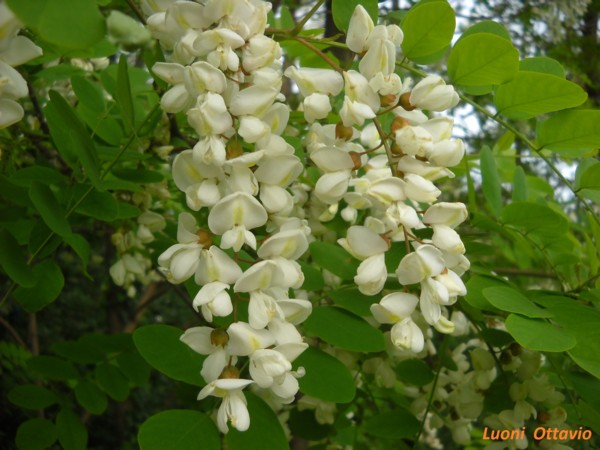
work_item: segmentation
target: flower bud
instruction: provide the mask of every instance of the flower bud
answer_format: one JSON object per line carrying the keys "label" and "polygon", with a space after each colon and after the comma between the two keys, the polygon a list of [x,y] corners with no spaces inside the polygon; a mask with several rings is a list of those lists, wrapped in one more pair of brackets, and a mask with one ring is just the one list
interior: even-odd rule
{"label": "flower bud", "polygon": [[219,376],[219,379],[238,379],[240,374],[240,372],[238,368],[234,366],[226,366],[223,370]]}
{"label": "flower bud", "polygon": [[343,124],[341,121],[336,124],[335,131],[335,135],[337,139],[348,141],[352,139],[354,131],[352,127],[348,127]]}

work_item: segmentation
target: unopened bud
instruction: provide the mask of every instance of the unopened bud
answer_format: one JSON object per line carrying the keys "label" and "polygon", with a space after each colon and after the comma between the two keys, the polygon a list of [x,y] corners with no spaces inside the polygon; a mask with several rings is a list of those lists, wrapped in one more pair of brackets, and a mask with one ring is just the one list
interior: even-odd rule
{"label": "unopened bud", "polygon": [[406,92],[400,96],[399,103],[399,105],[407,111],[411,111],[415,109],[416,107],[411,104],[410,101],[411,92]]}
{"label": "unopened bud", "polygon": [[389,107],[397,104],[397,97],[393,94],[389,94],[381,96],[381,105],[384,107]]}
{"label": "unopened bud", "polygon": [[236,139],[230,139],[226,146],[226,159],[229,160],[233,159],[242,155],[243,154],[243,150],[242,146],[238,140]]}
{"label": "unopened bud", "polygon": [[212,243],[212,237],[211,233],[204,229],[198,229],[196,233],[197,237],[198,237],[197,242],[197,243],[202,245],[204,247],[209,247]]}
{"label": "unopened bud", "polygon": [[393,142],[390,148],[391,152],[395,155],[402,156],[406,155],[405,154],[402,150],[400,146],[395,142]]}
{"label": "unopened bud", "polygon": [[229,341],[229,336],[225,329],[219,328],[212,330],[210,337],[211,345],[225,347]]}
{"label": "unopened bud", "polygon": [[408,121],[405,119],[401,117],[397,117],[392,121],[391,126],[391,131],[394,133],[400,129],[405,127],[409,125]]}
{"label": "unopened bud", "polygon": [[349,154],[354,164],[353,169],[353,170],[357,170],[362,167],[361,155],[359,153],[352,151],[350,151]]}
{"label": "unopened bud", "polygon": [[351,140],[353,135],[353,128],[344,126],[342,122],[341,121],[336,124],[335,133],[337,139],[341,139],[347,141]]}
{"label": "unopened bud", "polygon": [[238,379],[240,374],[240,372],[238,368],[230,365],[225,367],[219,376],[219,379]]}
{"label": "unopened bud", "polygon": [[522,348],[518,343],[514,342],[510,345],[509,349],[511,353],[513,356],[517,356],[521,354],[522,352]]}
{"label": "unopened bud", "polygon": [[510,352],[506,351],[502,351],[499,358],[500,362],[504,365],[510,364],[512,360],[512,356],[511,356]]}

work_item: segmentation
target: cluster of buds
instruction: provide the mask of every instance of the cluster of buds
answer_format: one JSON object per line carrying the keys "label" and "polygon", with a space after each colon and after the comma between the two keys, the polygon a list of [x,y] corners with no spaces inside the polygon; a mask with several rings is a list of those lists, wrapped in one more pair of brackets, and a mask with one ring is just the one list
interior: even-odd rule
{"label": "cluster of buds", "polygon": [[31,60],[41,55],[43,50],[26,37],[18,34],[21,28],[22,24],[4,2],[0,2],[0,130],[16,123],[24,117],[24,110],[17,100],[28,95],[28,86],[21,74],[14,68]]}
{"label": "cluster of buds", "polygon": [[[300,288],[305,279],[297,260],[308,248],[309,227],[293,214],[296,204],[288,188],[304,169],[291,146],[281,136],[288,123],[289,107],[282,102],[281,50],[278,43],[264,35],[270,3],[252,0],[210,0],[203,4],[191,1],[143,2],[149,29],[166,51],[169,61],[155,64],[151,71],[172,86],[162,97],[161,104],[166,113],[186,113],[189,126],[197,133],[198,141],[192,148],[181,152],[174,159],[172,169],[175,184],[185,195],[187,206],[207,217],[205,226],[196,226],[196,217],[186,212],[180,214],[176,244],[159,256],[159,267],[172,283],[181,283],[192,277],[199,288],[192,304],[208,323],[219,317],[229,318],[229,325],[223,327],[195,326],[184,333],[181,340],[200,354],[207,355],[201,373],[207,384],[197,397],[215,396],[223,399],[217,414],[217,423],[222,432],[228,432],[228,422],[242,432],[251,423],[242,389],[250,385],[279,405],[292,403],[299,388],[297,378],[303,375],[303,369],[292,370],[292,362],[308,347],[295,327],[309,316],[312,308],[310,301],[290,297],[291,290]],[[240,357],[249,362],[249,378],[237,367],[243,364]],[[239,320],[239,308],[247,305],[247,321]],[[251,266],[246,260],[253,257]]]}

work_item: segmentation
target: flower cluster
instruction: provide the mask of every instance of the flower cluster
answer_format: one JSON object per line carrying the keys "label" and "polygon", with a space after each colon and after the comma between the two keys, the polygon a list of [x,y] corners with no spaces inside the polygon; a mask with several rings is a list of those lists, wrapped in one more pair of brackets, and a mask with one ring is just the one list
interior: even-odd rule
{"label": "flower cluster", "polygon": [[24,115],[23,107],[15,101],[28,95],[28,87],[26,81],[18,71],[13,68],[42,55],[42,50],[26,37],[18,34],[22,26],[19,20],[4,2],[0,2],[0,130],[16,123],[22,119]]}
{"label": "flower cluster", "polygon": [[[283,137],[290,113],[282,95],[281,50],[277,42],[264,35],[268,3],[255,0],[210,0],[204,4],[188,1],[143,3],[149,28],[168,54],[169,61],[155,64],[152,71],[171,86],[160,101],[167,113],[183,113],[198,137],[197,144],[175,156],[172,168],[174,182],[185,195],[187,207],[206,218],[206,227],[197,227],[195,215],[180,213],[177,242],[159,257],[160,268],[172,283],[181,283],[192,277],[199,288],[192,304],[208,323],[219,317],[230,317],[229,325],[190,328],[181,339],[198,352],[207,356],[201,373],[207,383],[198,398],[210,395],[224,398],[217,417],[220,430],[227,431],[227,421],[241,431],[250,426],[242,389],[251,384],[280,405],[293,401],[303,369],[292,371],[292,363],[307,346],[295,327],[309,316],[313,305],[298,292],[305,280],[298,259],[307,251],[310,238],[334,239],[360,262],[354,281],[364,295],[380,295],[393,275],[405,288],[403,292],[387,292],[371,309],[377,322],[392,325],[388,337],[397,350],[412,355],[422,352],[431,336],[429,325],[444,333],[453,333],[456,326],[445,308],[467,291],[459,276],[469,267],[456,227],[468,217],[464,204],[437,202],[441,192],[432,182],[453,175],[450,169],[465,155],[462,141],[451,138],[453,122],[449,117],[428,117],[422,110],[442,111],[457,104],[458,95],[437,76],[428,76],[413,87],[396,74],[396,56],[404,35],[397,25],[375,25],[362,6],[357,7],[350,22],[347,39],[349,49],[362,56],[357,70],[288,67],[284,74],[295,82],[303,99],[301,108],[310,127],[303,145],[320,174],[313,186],[297,179],[306,169]],[[385,258],[395,242],[404,242],[406,254],[391,276]],[[330,235],[323,224],[339,214],[350,225],[344,238]],[[336,96],[344,94],[337,125],[319,123],[332,113]],[[249,359],[249,379],[242,379],[238,364],[244,356]],[[394,118],[385,132],[377,116],[390,112]],[[248,321],[239,320],[239,308],[247,303]]]}
{"label": "flower cluster", "polygon": [[[163,108],[168,113],[185,113],[189,125],[198,135],[197,144],[175,156],[172,168],[175,184],[185,195],[187,207],[206,216],[206,228],[196,226],[196,217],[186,212],[180,214],[176,244],[159,256],[161,270],[172,283],[181,283],[192,277],[199,287],[192,304],[208,323],[219,317],[231,317],[229,325],[222,327],[201,326],[188,329],[181,339],[196,351],[206,356],[201,373],[207,384],[197,397],[215,396],[223,399],[217,415],[219,430],[228,432],[228,422],[240,431],[248,429],[250,420],[242,390],[251,384],[280,405],[292,402],[298,390],[298,379],[304,369],[292,370],[292,362],[308,347],[295,327],[311,313],[310,301],[290,297],[290,290],[299,289],[305,278],[297,260],[308,248],[309,227],[293,215],[294,199],[288,188],[304,169],[292,147],[281,136],[288,122],[289,107],[282,102],[281,50],[278,43],[264,35],[270,5],[266,2],[250,0],[210,0],[204,4],[188,1],[144,2],[148,26],[168,54],[169,62],[156,63],[152,69],[155,75],[171,85],[160,101]],[[237,360],[248,357],[249,379],[242,379]],[[239,309],[247,304],[247,321],[239,320]],[[253,258],[251,266],[244,259]]]}
{"label": "flower cluster", "polygon": [[[433,181],[454,175],[448,168],[459,164],[465,152],[463,141],[452,138],[453,119],[443,116],[429,117],[423,111],[440,112],[458,104],[458,94],[438,76],[429,75],[411,88],[411,79],[401,80],[396,72],[396,56],[403,37],[401,29],[394,25],[375,25],[363,7],[358,5],[351,17],[346,41],[349,49],[362,56],[356,70],[345,71],[289,68],[286,73],[297,85],[304,98],[303,109],[308,123],[326,116],[331,109],[329,97],[344,90],[343,104],[339,112],[341,121],[336,126],[313,123],[305,143],[311,160],[322,171],[312,193],[312,229],[319,230],[319,223],[332,219],[342,205],[341,216],[351,224],[345,237],[337,242],[361,262],[354,281],[363,294],[376,295],[382,293],[389,276],[385,258],[393,242],[405,242],[406,253],[395,271],[395,276],[406,292],[390,292],[371,308],[377,322],[392,325],[391,340],[396,347],[415,354],[423,351],[425,339],[422,329],[415,322],[415,317],[421,314],[426,323],[442,333],[453,333],[455,326],[445,308],[467,293],[460,276],[469,268],[469,262],[464,256],[465,248],[455,228],[467,218],[466,206],[461,203],[437,202],[441,192]],[[389,132],[384,131],[377,116],[390,110],[394,115]],[[360,132],[353,127],[362,125],[371,121]],[[419,292],[413,294],[411,286],[416,286]]]}

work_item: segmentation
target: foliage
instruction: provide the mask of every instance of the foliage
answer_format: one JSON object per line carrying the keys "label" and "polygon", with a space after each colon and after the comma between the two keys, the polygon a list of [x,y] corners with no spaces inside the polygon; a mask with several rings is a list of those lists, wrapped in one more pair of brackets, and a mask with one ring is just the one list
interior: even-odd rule
{"label": "foliage", "polygon": [[[600,181],[598,111],[569,67],[543,54],[523,58],[506,28],[490,19],[470,25],[455,41],[456,13],[446,0],[422,0],[407,11],[378,11],[376,1],[332,1],[333,21],[348,40],[339,41],[309,26],[324,1],[318,1],[298,22],[291,13],[297,2],[285,2],[269,16],[258,50],[251,43],[239,22],[238,37],[215,37],[214,46],[198,57],[198,36],[219,8],[200,10],[196,2],[89,0],[65,3],[59,0],[7,1],[0,8],[13,28],[0,39],[0,78],[11,86],[0,92],[0,264],[2,276],[0,363],[4,443],[20,450],[52,448],[76,449],[317,448],[491,448],[484,429],[525,429],[531,447],[536,426],[592,430],[593,438],[564,439],[563,447],[547,439],[535,443],[541,448],[589,448],[599,444],[600,304]],[[449,240],[423,218],[435,200],[404,195],[409,178],[397,161],[404,156],[429,168],[446,170],[437,182],[444,204],[465,202],[470,218],[447,227],[458,230],[455,272],[468,255],[471,269],[455,285],[456,293],[435,301],[442,318],[428,317],[423,298],[429,281],[448,272],[450,263],[414,282],[402,279],[402,260],[414,270],[418,248],[439,247]],[[486,122],[503,130],[500,136],[468,149],[456,164],[435,163],[430,151],[410,154],[398,135],[449,109],[457,114],[467,104]],[[378,22],[401,27],[380,28],[382,48],[399,47],[399,57],[387,55],[370,80],[392,63],[401,80],[396,92],[375,94],[377,107],[360,120],[348,112],[349,98],[372,109],[362,97],[371,84],[349,93],[359,73],[371,74],[368,44],[356,28],[370,32]],[[298,388],[287,401],[263,385],[242,389],[226,383],[249,379],[260,363],[256,350],[271,352],[291,343],[302,347],[277,375]],[[259,77],[244,82],[270,53],[264,67],[293,66],[328,69],[308,79],[287,69],[283,103],[272,86],[247,100]],[[419,225],[399,225],[396,233],[372,231],[390,223],[372,211],[395,204],[412,208]],[[393,200],[394,187],[360,191],[360,182],[384,169],[402,183],[403,198]],[[420,297],[420,306],[388,320],[381,319],[387,299]],[[240,272],[232,282],[201,273],[211,262],[198,254],[220,246],[209,258],[232,261],[214,270]],[[419,104],[409,96],[430,82],[433,69],[457,90],[435,78],[436,98]],[[231,228],[223,225],[221,199],[245,190],[256,191],[236,197]],[[207,379],[206,371],[228,345],[252,349],[224,354],[220,379]],[[294,229],[309,230],[266,255],[269,239]],[[383,275],[378,288],[359,280],[376,256]],[[223,159],[216,201],[208,172],[209,159]],[[223,331],[232,343],[216,344],[214,333],[204,345],[193,335],[209,328]],[[24,44],[33,57],[16,63],[7,48]],[[206,135],[222,140],[222,155],[201,149]],[[256,327],[258,300],[267,303],[265,325]],[[259,149],[280,158],[271,166],[254,158]],[[242,58],[243,70],[233,71],[219,57]],[[260,126],[283,140],[261,145]],[[224,294],[233,307],[225,314],[213,303]],[[207,301],[204,285],[225,284]],[[266,285],[278,277],[296,278],[283,287]],[[248,411],[249,427],[230,416]],[[188,65],[197,58],[203,71],[199,76]],[[285,214],[273,204],[293,202]],[[319,157],[321,138],[330,154]],[[400,344],[391,337],[402,323]],[[231,326],[249,321],[249,332]],[[230,417],[218,418],[226,401]],[[280,295],[276,307],[263,298]],[[363,224],[356,244],[350,234]],[[259,282],[247,275],[262,269]],[[230,5],[263,4],[233,0]],[[302,225],[285,224],[294,215]],[[506,449],[524,443],[506,441]]]}

